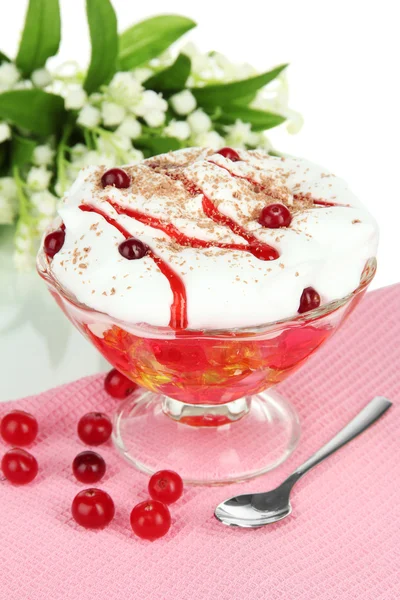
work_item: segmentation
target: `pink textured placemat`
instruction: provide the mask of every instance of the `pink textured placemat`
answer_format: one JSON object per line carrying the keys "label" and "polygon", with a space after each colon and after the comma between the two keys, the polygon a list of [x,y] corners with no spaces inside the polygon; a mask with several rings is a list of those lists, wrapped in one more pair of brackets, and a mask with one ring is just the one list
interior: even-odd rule
{"label": "pink textured placemat", "polygon": [[[282,467],[256,481],[220,488],[188,488],[173,509],[173,527],[164,539],[151,543],[134,537],[129,528],[129,511],[135,503],[146,498],[147,478],[124,463],[109,445],[100,449],[110,468],[101,486],[113,496],[117,509],[116,518],[106,530],[95,532],[80,529],[70,517],[70,501],[83,486],[72,478],[70,463],[82,447],[75,434],[77,419],[90,409],[112,412],[115,402],[104,394],[101,376],[86,378],[34,397],[1,406],[1,413],[16,407],[32,411],[40,420],[41,432],[33,451],[42,466],[37,480],[24,488],[15,488],[0,480],[0,600],[189,600],[193,599],[342,600],[395,600],[400,598],[400,446],[400,285],[369,294],[342,330],[301,370],[280,388],[298,406],[303,429],[300,447]],[[371,429],[305,477],[295,488],[292,516],[279,523],[257,530],[230,529],[218,523],[212,516],[214,505],[236,492],[270,489],[349,420],[368,400],[377,395],[387,395],[396,405]]]}

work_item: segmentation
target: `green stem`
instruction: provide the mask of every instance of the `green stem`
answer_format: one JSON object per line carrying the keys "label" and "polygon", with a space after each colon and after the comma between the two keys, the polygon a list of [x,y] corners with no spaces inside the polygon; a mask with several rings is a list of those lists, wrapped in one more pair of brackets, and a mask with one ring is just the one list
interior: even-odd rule
{"label": "green stem", "polygon": [[85,145],[90,149],[88,150],[93,150],[94,148],[93,140],[91,135],[88,129],[84,128],[83,131],[84,138],[85,140]]}

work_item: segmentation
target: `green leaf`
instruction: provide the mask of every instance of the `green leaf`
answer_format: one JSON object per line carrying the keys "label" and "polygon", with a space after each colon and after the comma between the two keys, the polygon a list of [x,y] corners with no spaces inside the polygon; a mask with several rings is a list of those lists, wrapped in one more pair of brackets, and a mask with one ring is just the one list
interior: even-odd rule
{"label": "green leaf", "polygon": [[86,8],[91,41],[91,59],[88,71],[84,85],[85,90],[90,94],[99,88],[101,85],[109,82],[116,71],[116,67],[118,54],[118,44],[117,21],[115,13],[110,0],[86,0]]}
{"label": "green leaf", "polygon": [[178,15],[161,15],[141,21],[124,32],[120,36],[119,68],[122,70],[130,70],[156,57],[163,52],[174,42],[178,39],[185,33],[195,27],[196,23],[191,19]]}
{"label": "green leaf", "polygon": [[222,84],[216,84],[195,88],[191,88],[191,91],[195,97],[199,105],[210,107],[219,105],[222,106],[244,96],[248,96],[256,92],[277,77],[288,65],[284,64],[266,73],[243,80]]}
{"label": "green leaf", "polygon": [[177,150],[182,148],[182,143],[179,139],[172,137],[159,137],[143,136],[134,140],[134,145],[145,153],[146,157],[165,153],[173,150]]}
{"label": "green leaf", "polygon": [[185,84],[189,76],[191,68],[191,62],[189,57],[184,54],[179,54],[174,63],[165,69],[157,73],[145,81],[143,85],[147,89],[152,89],[159,92],[176,92],[182,90],[185,86]]}
{"label": "green leaf", "polygon": [[63,98],[57,95],[51,94],[39,89],[28,89],[24,90],[13,90],[0,94],[0,118],[9,121],[14,124],[35,134],[47,136],[58,131],[66,117]]}
{"label": "green leaf", "polygon": [[261,131],[275,127],[283,123],[286,119],[282,116],[274,113],[253,109],[247,107],[231,105],[225,106],[223,110],[216,120],[218,123],[227,124],[232,124],[238,119],[244,122],[251,123],[253,131]]}
{"label": "green leaf", "polygon": [[32,158],[34,150],[38,142],[32,139],[23,137],[18,135],[14,133],[12,138],[11,147],[11,161],[13,166],[23,167],[27,164],[32,162]]}
{"label": "green leaf", "polygon": [[6,55],[1,51],[0,52],[0,65],[3,62],[11,62],[8,56]]}
{"label": "green leaf", "polygon": [[61,36],[61,26],[59,4],[59,0],[30,0],[27,11],[25,20],[25,24],[16,60],[16,64],[26,78],[30,76],[33,71],[44,66],[48,58],[56,54],[59,47]]}

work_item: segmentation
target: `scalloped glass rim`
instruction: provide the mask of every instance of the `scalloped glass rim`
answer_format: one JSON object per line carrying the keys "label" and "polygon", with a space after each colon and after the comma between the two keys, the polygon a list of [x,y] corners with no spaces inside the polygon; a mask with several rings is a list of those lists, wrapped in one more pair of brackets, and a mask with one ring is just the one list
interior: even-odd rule
{"label": "scalloped glass rim", "polygon": [[52,275],[48,269],[48,260],[42,249],[37,256],[37,272],[44,279],[48,286],[54,289],[67,302],[80,312],[96,314],[102,321],[114,324],[129,332],[146,337],[164,337],[183,338],[191,333],[201,332],[203,336],[223,338],[227,334],[232,338],[232,333],[240,335],[243,340],[246,333],[251,337],[256,334],[268,330],[269,333],[287,323],[299,324],[313,321],[332,313],[348,303],[353,298],[360,294],[368,287],[376,273],[377,263],[375,256],[368,259],[362,274],[359,287],[343,298],[329,302],[309,312],[292,316],[281,320],[248,327],[209,330],[205,329],[187,329],[183,331],[176,331],[166,327],[159,327],[144,323],[130,323],[118,319],[106,313],[102,313],[81,303],[70,293],[66,291]]}

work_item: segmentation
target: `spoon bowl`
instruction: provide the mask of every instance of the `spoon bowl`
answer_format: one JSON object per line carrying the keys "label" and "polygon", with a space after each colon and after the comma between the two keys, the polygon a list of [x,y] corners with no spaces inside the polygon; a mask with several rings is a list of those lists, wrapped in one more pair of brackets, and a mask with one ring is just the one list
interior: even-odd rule
{"label": "spoon bowl", "polygon": [[267,493],[245,494],[233,497],[217,506],[215,513],[216,518],[224,524],[232,526],[239,526],[245,528],[255,528],[284,519],[287,516],[291,513],[292,509],[289,499],[289,490],[283,488],[286,486],[284,484]]}

